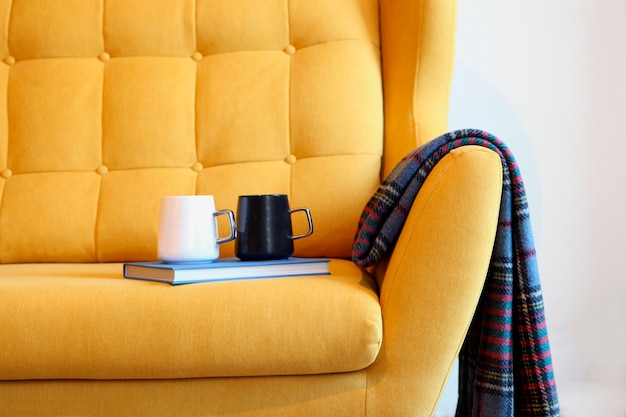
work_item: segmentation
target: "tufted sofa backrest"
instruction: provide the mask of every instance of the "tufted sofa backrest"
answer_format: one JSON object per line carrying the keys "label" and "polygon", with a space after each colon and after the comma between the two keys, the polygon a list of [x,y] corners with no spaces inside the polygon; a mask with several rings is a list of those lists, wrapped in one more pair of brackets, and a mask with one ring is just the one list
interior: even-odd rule
{"label": "tufted sofa backrest", "polygon": [[[164,195],[214,194],[218,208],[236,208],[238,194],[289,193],[291,206],[308,206],[312,211],[316,233],[296,243],[296,256],[348,256],[361,208],[379,183],[383,137],[383,109],[378,0],[240,0],[236,1],[214,0],[15,0],[0,2],[0,242],[0,262],[99,262],[155,259],[160,198]],[[234,246],[222,246],[222,256],[232,256]]]}

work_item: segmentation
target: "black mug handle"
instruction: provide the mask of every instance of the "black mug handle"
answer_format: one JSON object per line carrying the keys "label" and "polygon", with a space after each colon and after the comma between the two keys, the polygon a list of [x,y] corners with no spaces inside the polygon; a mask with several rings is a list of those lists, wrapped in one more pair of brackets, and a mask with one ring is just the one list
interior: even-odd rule
{"label": "black mug handle", "polygon": [[303,238],[309,236],[313,233],[313,224],[311,214],[309,209],[307,208],[302,207],[300,208],[294,208],[289,210],[290,214],[290,215],[296,212],[301,211],[305,212],[307,216],[308,224],[308,230],[306,233],[289,237],[293,240],[295,240]]}

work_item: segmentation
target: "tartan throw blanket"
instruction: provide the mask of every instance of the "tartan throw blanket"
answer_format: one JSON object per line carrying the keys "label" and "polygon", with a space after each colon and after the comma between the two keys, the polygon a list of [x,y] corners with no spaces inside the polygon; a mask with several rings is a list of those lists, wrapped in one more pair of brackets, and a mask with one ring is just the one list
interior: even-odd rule
{"label": "tartan throw blanket", "polygon": [[358,226],[352,253],[354,263],[364,267],[373,265],[391,251],[400,233],[412,204],[422,184],[437,162],[453,149],[467,145],[479,145],[493,150],[500,156],[503,168],[503,189],[496,237],[486,282],[474,317],[459,356],[459,396],[456,415],[460,417],[560,416],[560,412],[544,313],[543,299],[525,191],[519,168],[511,152],[501,140],[486,132],[478,130],[458,130],[443,135],[408,154],[394,169],[365,207]]}

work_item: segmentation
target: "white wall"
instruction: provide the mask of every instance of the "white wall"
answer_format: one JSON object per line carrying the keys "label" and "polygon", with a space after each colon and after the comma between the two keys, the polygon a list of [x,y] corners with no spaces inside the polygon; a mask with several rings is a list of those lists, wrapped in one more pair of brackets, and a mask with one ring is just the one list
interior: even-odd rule
{"label": "white wall", "polygon": [[[567,417],[626,417],[626,128],[626,2],[619,0],[567,0],[510,2],[482,0],[459,0],[457,56],[449,129],[472,127],[490,131],[500,137],[511,147],[521,166],[530,203],[557,384],[563,415]],[[453,415],[456,381],[452,381],[439,409],[437,416]]]}

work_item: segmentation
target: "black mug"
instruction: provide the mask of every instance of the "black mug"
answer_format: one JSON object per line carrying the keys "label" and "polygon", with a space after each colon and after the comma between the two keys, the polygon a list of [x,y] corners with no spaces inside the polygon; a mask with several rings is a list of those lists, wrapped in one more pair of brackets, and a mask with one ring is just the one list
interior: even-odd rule
{"label": "black mug", "polygon": [[[309,208],[290,208],[287,195],[281,194],[268,194],[266,195],[256,195],[240,196],[238,200],[237,215],[237,236],[235,244],[235,253],[238,258],[245,261],[288,259],[294,253],[294,245],[293,241],[309,236],[313,233],[313,224]],[[291,214],[302,211],[307,217],[309,230],[303,234],[293,236]]]}

